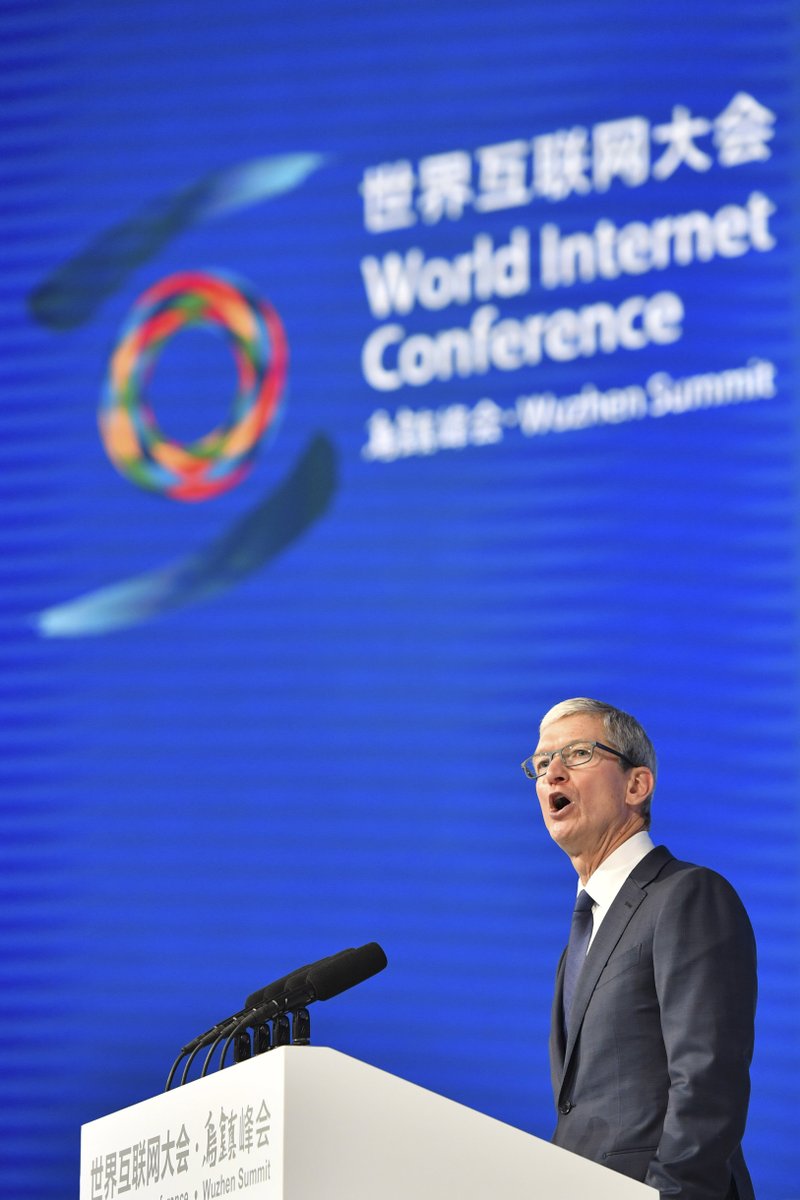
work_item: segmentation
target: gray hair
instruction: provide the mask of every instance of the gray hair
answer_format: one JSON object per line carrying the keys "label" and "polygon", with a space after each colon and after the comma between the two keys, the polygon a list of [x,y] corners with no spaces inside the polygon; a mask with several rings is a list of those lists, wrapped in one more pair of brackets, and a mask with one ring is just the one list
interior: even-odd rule
{"label": "gray hair", "polygon": [[540,729],[545,724],[561,718],[578,714],[586,714],[602,717],[605,731],[611,745],[622,753],[631,765],[648,767],[653,774],[654,784],[653,789],[643,802],[641,813],[645,823],[645,828],[649,828],[651,819],[651,803],[657,775],[657,758],[653,744],[639,721],[631,715],[609,704],[589,698],[581,697],[563,701],[555,705],[545,714],[540,723]]}

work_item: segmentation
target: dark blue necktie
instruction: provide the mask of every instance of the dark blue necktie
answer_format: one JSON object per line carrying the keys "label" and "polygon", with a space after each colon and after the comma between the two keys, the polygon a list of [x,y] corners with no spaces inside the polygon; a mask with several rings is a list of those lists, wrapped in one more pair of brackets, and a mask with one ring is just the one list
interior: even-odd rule
{"label": "dark blue necktie", "polygon": [[569,1015],[579,975],[585,960],[593,925],[592,908],[594,901],[587,891],[583,889],[578,896],[573,914],[566,958],[563,987],[563,1011],[565,1032],[568,1027]]}

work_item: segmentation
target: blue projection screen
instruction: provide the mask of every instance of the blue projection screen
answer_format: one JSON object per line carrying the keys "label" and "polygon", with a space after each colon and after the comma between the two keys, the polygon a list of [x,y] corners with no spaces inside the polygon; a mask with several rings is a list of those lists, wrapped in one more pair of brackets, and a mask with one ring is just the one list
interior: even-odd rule
{"label": "blue projection screen", "polygon": [[317,2],[0,3],[2,294],[0,429],[2,697],[2,1190],[15,1198],[76,1194],[80,1124],[159,1092],[177,1049],[273,978],[342,947],[381,942],[389,970],[312,1013],[313,1038],[546,1138],[554,1126],[546,1048],[553,970],[567,935],[575,873],[544,831],[521,761],[534,747],[540,713],[568,695],[600,696],[640,716],[661,754],[653,834],[678,856],[722,870],[746,901],[759,940],[760,1000],[747,1154],[760,1200],[795,1200],[794,1116],[798,1106],[798,772],[800,697],[798,486],[798,6],[790,0],[629,3]]}

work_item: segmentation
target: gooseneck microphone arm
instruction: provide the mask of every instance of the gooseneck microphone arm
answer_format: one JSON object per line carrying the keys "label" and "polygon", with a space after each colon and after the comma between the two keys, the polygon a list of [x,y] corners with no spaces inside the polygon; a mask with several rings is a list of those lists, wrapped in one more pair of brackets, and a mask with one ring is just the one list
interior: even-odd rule
{"label": "gooseneck microphone arm", "polygon": [[[201,1078],[206,1075],[215,1051],[219,1045],[232,1029],[231,1037],[234,1036],[249,1023],[249,1013],[243,1021],[239,1021],[232,1025],[228,1023],[211,1044],[205,1059],[203,1065],[200,1075]],[[189,1063],[181,1080],[181,1084],[185,1083]]]}
{"label": "gooseneck microphone arm", "polygon": [[221,1042],[225,1041],[218,1069],[221,1069],[224,1064],[224,1058],[229,1046],[239,1032],[248,1026],[255,1028],[264,1023],[260,1015],[262,1008],[251,1008],[243,1018],[237,1021],[232,1025],[230,1024],[219,1034],[210,1047],[201,1071],[201,1078],[207,1075],[214,1053]]}
{"label": "gooseneck microphone arm", "polygon": [[[192,1063],[202,1047],[215,1039],[222,1030],[229,1028],[232,1022],[237,1020],[248,1011],[247,1007],[238,1013],[224,1020],[202,1034],[194,1038],[181,1049],[172,1066],[165,1085],[165,1092],[170,1090],[177,1069],[182,1059],[188,1054],[190,1057],[184,1068],[180,1083],[185,1083]],[[276,981],[280,985],[285,981]],[[265,988],[263,992],[269,990]]]}
{"label": "gooseneck microphone arm", "polygon": [[172,1064],[172,1065],[166,1081],[164,1091],[167,1092],[170,1090],[175,1074],[180,1063],[184,1056],[184,1052],[182,1049]]}

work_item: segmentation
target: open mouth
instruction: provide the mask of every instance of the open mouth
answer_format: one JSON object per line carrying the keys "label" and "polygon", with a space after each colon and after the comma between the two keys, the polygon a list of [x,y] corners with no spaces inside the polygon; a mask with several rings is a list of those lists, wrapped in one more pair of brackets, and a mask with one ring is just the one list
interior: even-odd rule
{"label": "open mouth", "polygon": [[571,802],[569,798],[562,794],[557,794],[550,797],[550,807],[551,811],[556,813],[561,811],[568,806]]}

